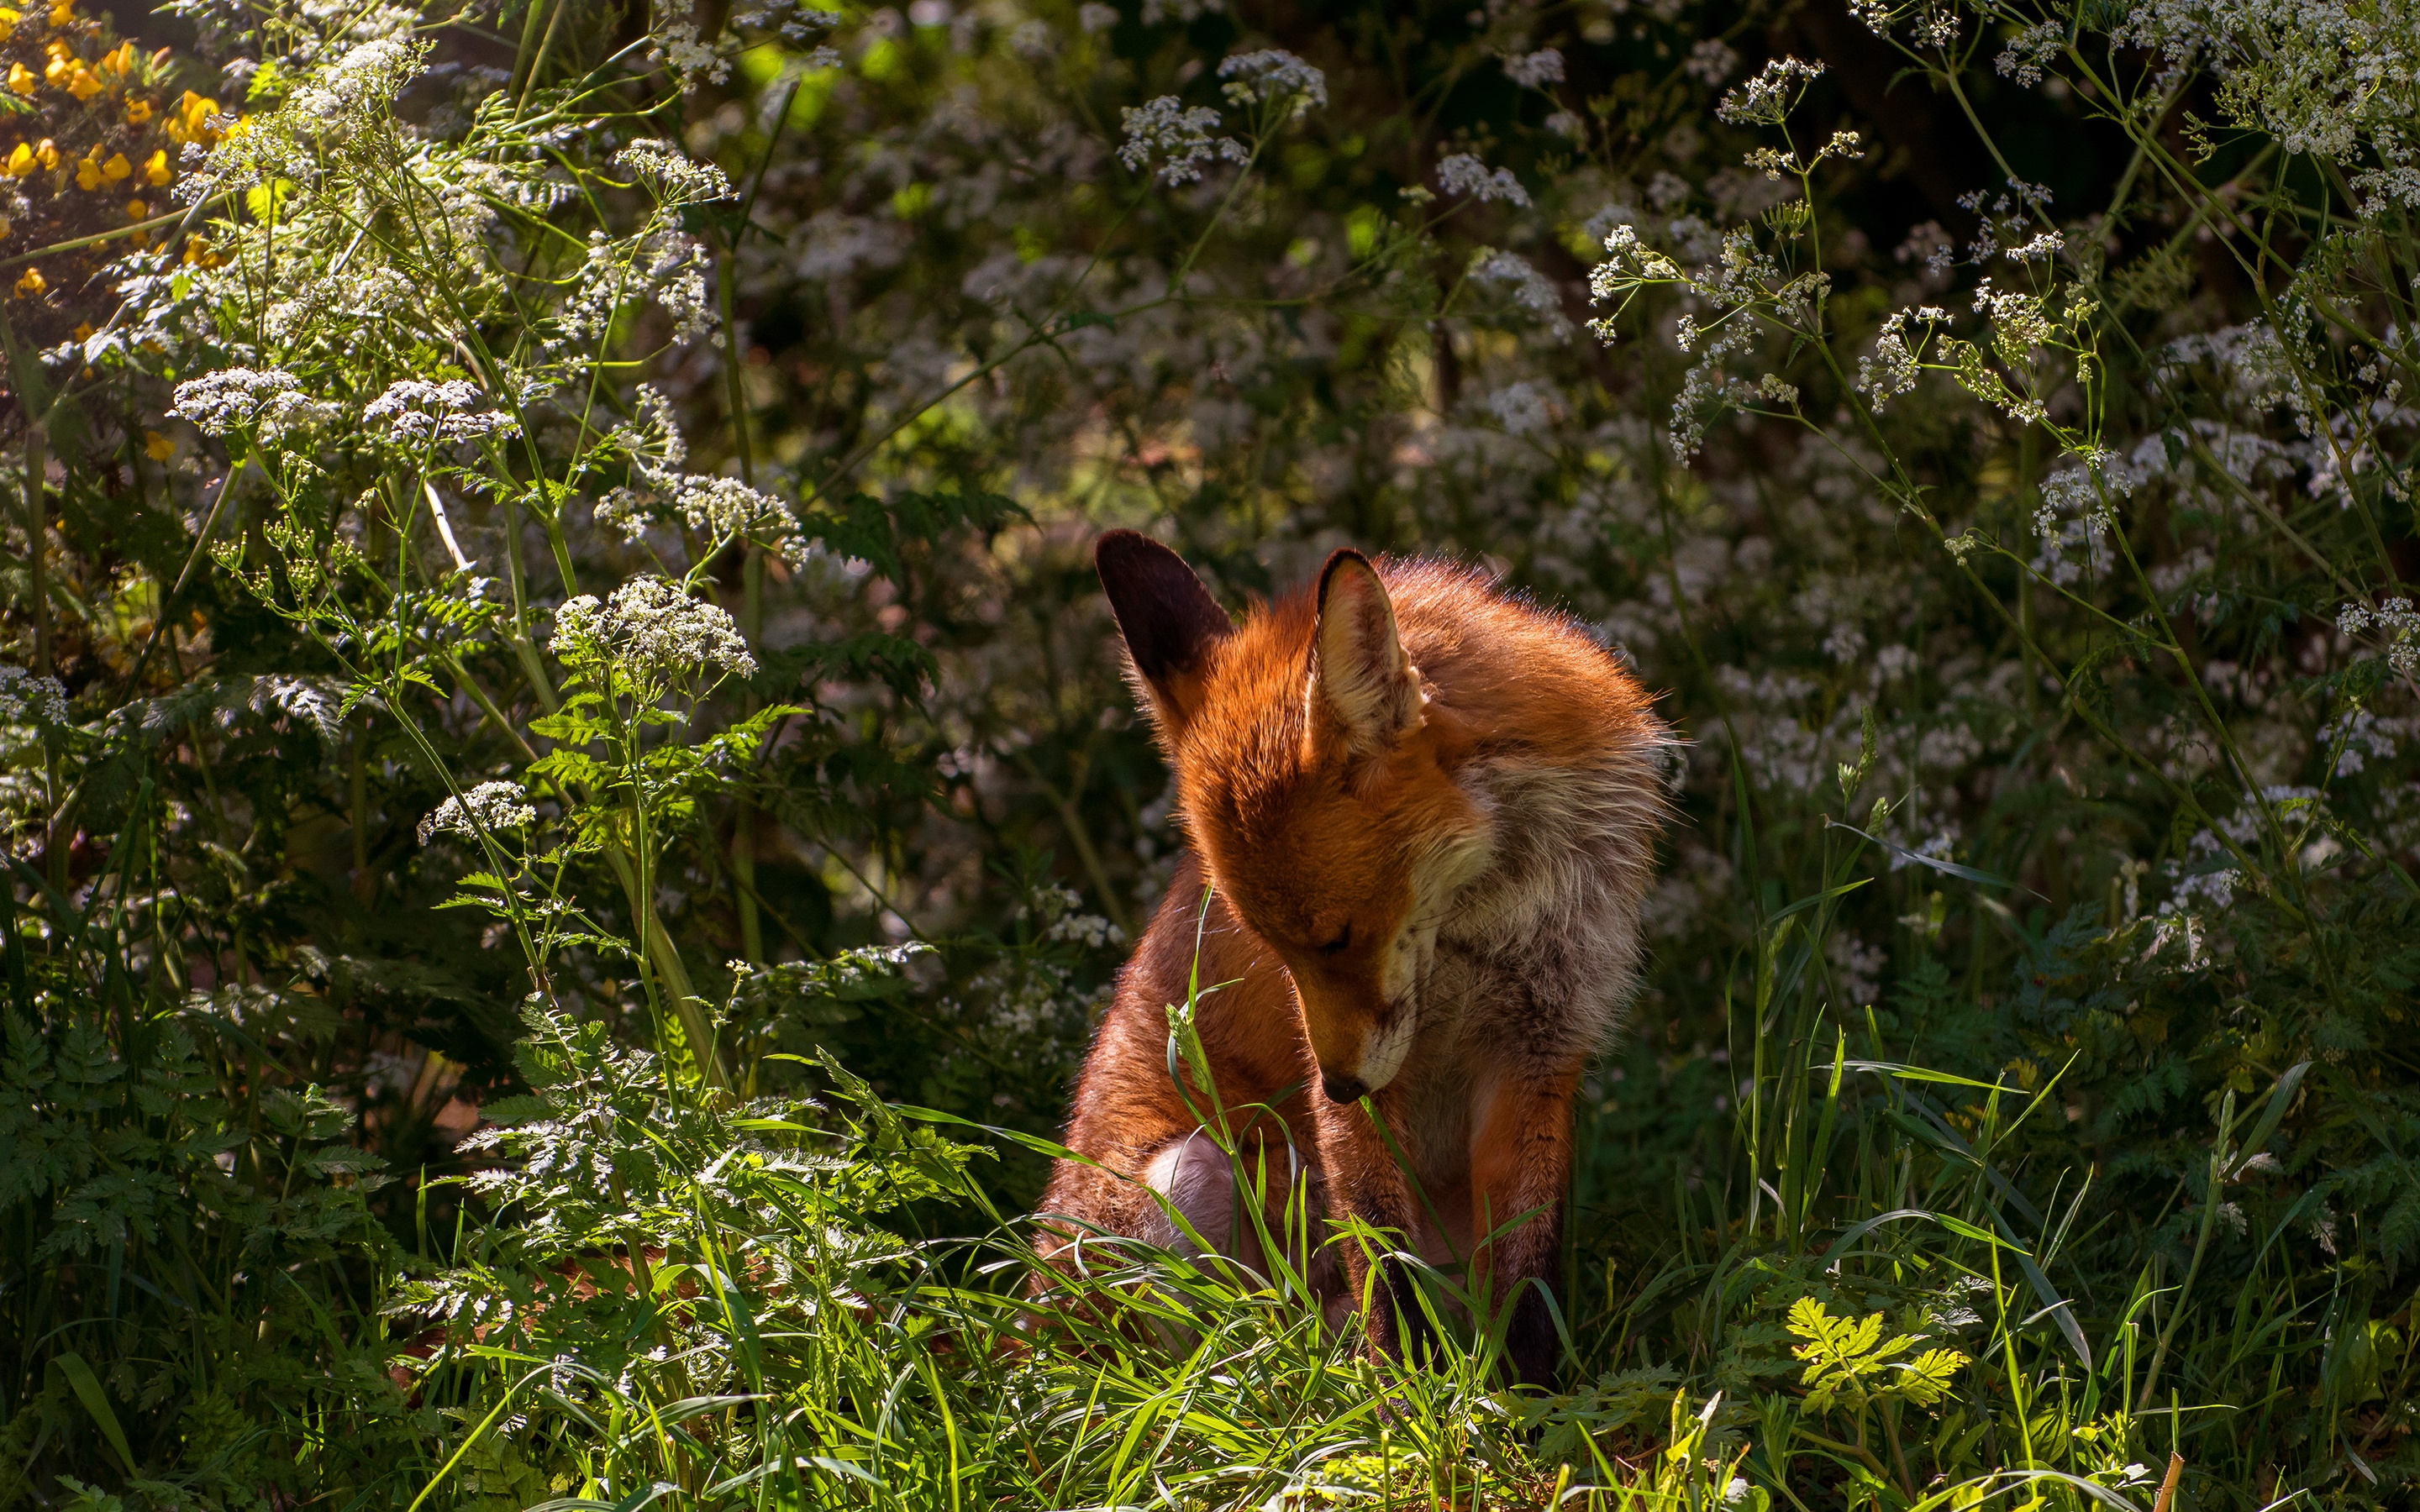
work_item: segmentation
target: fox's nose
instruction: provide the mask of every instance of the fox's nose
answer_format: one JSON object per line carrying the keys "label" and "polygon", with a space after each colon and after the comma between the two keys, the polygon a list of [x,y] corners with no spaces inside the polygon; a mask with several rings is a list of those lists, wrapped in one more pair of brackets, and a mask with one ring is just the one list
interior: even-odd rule
{"label": "fox's nose", "polygon": [[1354,1103],[1368,1094],[1369,1089],[1365,1083],[1355,1077],[1323,1072],[1322,1082],[1324,1092],[1332,1102],[1342,1104]]}

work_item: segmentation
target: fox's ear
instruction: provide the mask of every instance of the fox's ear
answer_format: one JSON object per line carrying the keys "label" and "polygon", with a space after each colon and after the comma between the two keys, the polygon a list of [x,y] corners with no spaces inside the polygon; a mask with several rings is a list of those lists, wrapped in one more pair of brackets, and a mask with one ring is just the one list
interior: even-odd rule
{"label": "fox's ear", "polygon": [[1332,553],[1320,577],[1314,661],[1316,705],[1354,752],[1366,753],[1386,748],[1421,725],[1423,698],[1418,674],[1402,644],[1391,601],[1374,567],[1363,554],[1348,548]]}
{"label": "fox's ear", "polygon": [[1181,557],[1168,548],[1135,531],[1121,529],[1103,533],[1094,547],[1096,568],[1131,657],[1164,731],[1171,734],[1200,709],[1201,678],[1210,649],[1234,631],[1232,620]]}

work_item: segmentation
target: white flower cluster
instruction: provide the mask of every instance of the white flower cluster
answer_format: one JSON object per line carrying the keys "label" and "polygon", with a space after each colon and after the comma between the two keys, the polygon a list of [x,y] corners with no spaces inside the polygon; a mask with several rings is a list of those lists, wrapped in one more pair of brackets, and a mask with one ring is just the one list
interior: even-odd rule
{"label": "white flower cluster", "polygon": [[1525,88],[1543,89],[1546,85],[1562,82],[1565,77],[1564,58],[1557,49],[1547,48],[1531,53],[1508,56],[1503,65],[1505,73],[1515,85]]}
{"label": "white flower cluster", "polygon": [[1711,87],[1720,87],[1737,68],[1739,60],[1736,52],[1719,38],[1703,38],[1694,44],[1683,66],[1683,71]]}
{"label": "white flower cluster", "polygon": [[648,184],[660,203],[675,206],[709,203],[732,197],[734,190],[722,168],[711,162],[690,159],[673,144],[657,138],[642,138],[622,148],[613,161]]}
{"label": "white flower cluster", "polygon": [[469,440],[489,437],[508,437],[519,433],[519,421],[506,410],[475,409],[486,397],[478,386],[461,378],[436,382],[407,378],[395,383],[364,409],[364,422],[383,430],[400,441],[415,445]]}
{"label": "white flower cluster", "polygon": [[1511,252],[1488,250],[1479,255],[1470,275],[1480,282],[1506,285],[1513,303],[1536,316],[1558,340],[1568,339],[1573,327],[1563,312],[1561,294],[1552,282],[1528,260]]}
{"label": "white flower cluster", "polygon": [[35,674],[23,668],[10,665],[0,665],[0,722],[14,724],[57,724],[66,722],[68,711],[63,687],[55,677]]}
{"label": "white flower cluster", "polygon": [[1218,75],[1226,82],[1223,93],[1235,104],[1290,104],[1289,116],[1298,116],[1312,107],[1324,107],[1329,102],[1325,73],[1290,52],[1280,50],[1264,50],[1230,56],[1221,62]]}
{"label": "white flower cluster", "polygon": [[1824,65],[1785,56],[1771,60],[1753,79],[1726,94],[1715,109],[1718,118],[1731,124],[1780,125],[1807,85],[1824,71]]}
{"label": "white flower cluster", "polygon": [[2043,67],[2055,57],[2064,46],[2066,36],[2064,28],[2055,23],[2044,22],[2025,27],[2015,36],[1994,60],[1995,70],[2004,77],[2011,77],[2022,86],[2030,87],[2040,83],[2043,75]]}
{"label": "white flower cluster", "polygon": [[489,836],[524,829],[535,822],[537,815],[521,785],[505,779],[482,782],[463,795],[447,797],[439,808],[422,820],[418,827],[418,841],[425,846],[439,833],[458,834],[476,839],[483,831]]}
{"label": "white flower cluster", "polygon": [[2350,637],[2373,628],[2390,640],[2385,655],[2390,667],[2398,674],[2407,677],[2420,676],[2420,640],[2415,640],[2415,635],[2420,635],[2420,612],[2415,612],[2410,599],[2392,596],[2375,607],[2358,603],[2348,604],[2338,611],[2337,628]]}
{"label": "white flower cluster", "polygon": [[1449,194],[1470,196],[1481,202],[1501,200],[1525,208],[1531,205],[1531,197],[1508,168],[1488,169],[1477,155],[1457,152],[1441,160],[1435,172],[1440,187]]}
{"label": "white flower cluster", "polygon": [[1552,412],[1547,395],[1537,385],[1521,379],[1487,395],[1484,402],[1508,435],[1520,436],[1542,430],[1551,423]]}
{"label": "white flower cluster", "polygon": [[177,385],[171,413],[190,421],[209,435],[224,435],[241,428],[255,429],[263,440],[274,440],[333,420],[341,413],[336,407],[303,394],[296,376],[279,367],[258,370],[240,366],[219,370]]}
{"label": "white flower cluster", "polygon": [[691,598],[681,585],[656,576],[631,579],[602,604],[593,595],[580,595],[558,609],[550,649],[567,662],[608,665],[649,685],[669,684],[701,672],[752,674],[756,665],[730,615],[720,607]]}
{"label": "white flower cluster", "polygon": [[686,20],[662,22],[651,36],[647,62],[667,67],[678,80],[685,94],[693,92],[701,83],[724,84],[731,73],[731,61],[699,39],[697,24]]}
{"label": "white flower cluster", "polygon": [[[1920,357],[1933,327],[1947,318],[1947,312],[1936,306],[1896,309],[1884,322],[1871,353],[1860,359],[1855,388],[1869,396],[1875,413],[1883,412],[1890,399],[1912,393],[1920,375]],[[1910,326],[1917,322],[1926,328],[1911,339]]]}
{"label": "white flower cluster", "polygon": [[289,97],[286,109],[290,116],[325,132],[343,135],[387,109],[402,87],[421,71],[429,44],[397,37],[386,37],[354,45],[334,63],[318,70]]}
{"label": "white flower cluster", "polygon": [[1223,123],[1218,111],[1208,107],[1185,107],[1175,96],[1161,96],[1140,107],[1126,107],[1123,115],[1125,140],[1117,153],[1122,163],[1135,172],[1156,171],[1161,183],[1173,187],[1200,180],[1202,163],[1219,159],[1240,163],[1249,157],[1243,145],[1232,138],[1212,135]]}
{"label": "white flower cluster", "polygon": [[803,565],[811,553],[810,544],[800,532],[794,515],[780,500],[732,477],[700,474],[642,472],[645,482],[640,486],[618,486],[609,491],[594,508],[598,526],[619,532],[625,540],[635,541],[656,521],[674,516],[718,546],[743,538],[773,552],[793,566]]}
{"label": "white flower cluster", "polygon": [[713,332],[716,319],[704,275],[709,255],[702,239],[659,224],[634,238],[617,240],[593,231],[586,261],[572,298],[563,309],[561,336],[551,346],[557,348],[603,336],[615,310],[626,301],[651,294],[674,322],[676,339],[690,340]]}
{"label": "white flower cluster", "polygon": [[2115,500],[2129,496],[2136,486],[2133,475],[2114,458],[2096,452],[2080,457],[2080,464],[2052,472],[2040,485],[2041,502],[2035,516],[2036,532],[2046,539],[2060,536],[2062,520],[2081,520],[2087,534],[2096,537],[2115,521]]}

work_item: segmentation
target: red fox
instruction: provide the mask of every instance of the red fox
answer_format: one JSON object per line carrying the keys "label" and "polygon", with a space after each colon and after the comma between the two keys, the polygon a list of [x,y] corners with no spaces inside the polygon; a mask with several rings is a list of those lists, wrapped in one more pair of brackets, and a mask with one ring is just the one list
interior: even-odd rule
{"label": "red fox", "polygon": [[[1142,534],[1121,529],[1098,540],[1095,563],[1130,657],[1132,681],[1175,772],[1179,815],[1191,848],[1127,966],[1080,1075],[1065,1145],[1093,1163],[1061,1160],[1042,1202],[1045,1244],[1058,1265],[1081,1264],[1087,1231],[1177,1243],[1156,1192],[1214,1248],[1255,1265],[1259,1247],[1238,1226],[1233,1171],[1172,1078],[1165,1005],[1186,1003],[1189,979],[1206,988],[1196,1021],[1219,1103],[1231,1109],[1265,1103],[1283,1119],[1246,1131],[1247,1157],[1273,1171],[1271,1207],[1285,1199],[1289,1136],[1323,1212],[1394,1230],[1432,1263],[1467,1260],[1470,1294],[1509,1305],[1505,1354],[1521,1380],[1546,1382],[1559,1352],[1545,1289],[1559,1266],[1576,1086],[1588,1060],[1619,1025],[1640,951],[1638,916],[1665,810],[1662,766],[1673,737],[1637,682],[1573,622],[1497,592],[1477,572],[1435,560],[1374,561],[1347,548],[1330,555],[1315,584],[1233,622],[1178,555]],[[1365,1339],[1376,1358],[1401,1360],[1423,1317],[1402,1272],[1346,1242],[1338,1310],[1366,1301]],[[1388,1150],[1390,1133],[1419,1187]]]}

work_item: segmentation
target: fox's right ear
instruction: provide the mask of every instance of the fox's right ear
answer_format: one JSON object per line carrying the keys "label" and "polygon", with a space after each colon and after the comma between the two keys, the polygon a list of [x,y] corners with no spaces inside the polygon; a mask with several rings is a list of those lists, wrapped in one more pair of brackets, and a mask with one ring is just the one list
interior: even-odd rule
{"label": "fox's right ear", "polygon": [[1163,731],[1171,737],[1201,707],[1202,680],[1210,649],[1234,631],[1232,620],[1180,556],[1156,541],[1135,531],[1121,529],[1105,532],[1095,545],[1095,565],[1134,665]]}

